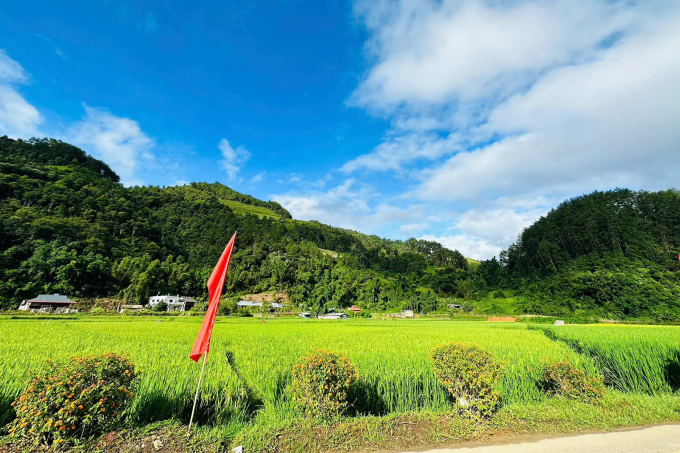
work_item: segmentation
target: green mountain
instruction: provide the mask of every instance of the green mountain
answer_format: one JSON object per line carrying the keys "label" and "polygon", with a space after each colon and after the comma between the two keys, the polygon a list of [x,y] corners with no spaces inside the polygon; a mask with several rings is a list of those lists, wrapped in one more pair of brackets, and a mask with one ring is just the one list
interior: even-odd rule
{"label": "green mountain", "polygon": [[678,259],[680,251],[680,192],[673,190],[650,192],[618,189],[606,192],[596,192],[566,201],[523,231],[516,242],[500,255],[500,261],[491,260],[480,263],[480,270],[489,286],[515,289],[523,301],[521,308],[523,312],[562,315],[591,315],[620,319],[629,318],[652,319],[658,321],[677,321],[680,317],[680,272]]}
{"label": "green mountain", "polygon": [[313,222],[294,221],[289,212],[276,202],[259,200],[219,184],[196,183],[177,187],[124,187],[109,166],[71,145],[51,139],[14,140],[0,136],[0,309],[14,309],[22,300],[43,293],[60,293],[79,298],[114,297],[133,303],[145,303],[149,296],[160,292],[205,296],[205,283],[227,240],[238,230],[237,246],[225,291],[231,295],[276,290],[288,291],[292,302],[316,311],[331,307],[343,308],[356,303],[370,309],[409,307],[427,311],[436,308],[438,296],[460,295],[474,278],[463,255],[430,241],[391,241]]}

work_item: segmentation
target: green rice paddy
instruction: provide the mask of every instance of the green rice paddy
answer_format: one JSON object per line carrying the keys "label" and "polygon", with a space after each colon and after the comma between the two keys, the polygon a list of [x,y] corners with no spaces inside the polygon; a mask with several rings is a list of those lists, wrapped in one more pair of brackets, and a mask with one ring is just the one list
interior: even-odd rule
{"label": "green rice paddy", "polygon": [[[610,385],[617,389],[632,392],[660,393],[677,391],[680,327],[567,326],[540,328],[523,324],[466,322],[446,320],[310,320],[292,319],[220,318],[215,325],[212,346],[200,395],[199,424],[219,425],[234,433],[247,425],[297,418],[287,392],[292,365],[315,348],[324,348],[346,353],[359,370],[361,384],[357,391],[354,415],[380,415],[419,411],[446,411],[451,407],[447,394],[435,380],[427,357],[434,345],[455,341],[478,344],[505,361],[505,375],[500,384],[503,404],[535,404],[547,398],[536,386],[541,358],[568,359],[589,373],[603,372]],[[39,369],[45,360],[109,351],[128,354],[143,374],[133,405],[131,423],[142,424],[169,418],[187,421],[201,366],[187,358],[201,321],[198,317],[133,318],[129,317],[83,317],[69,320],[17,319],[0,318],[0,422],[5,423],[13,416],[9,404],[21,391],[32,370]]]}

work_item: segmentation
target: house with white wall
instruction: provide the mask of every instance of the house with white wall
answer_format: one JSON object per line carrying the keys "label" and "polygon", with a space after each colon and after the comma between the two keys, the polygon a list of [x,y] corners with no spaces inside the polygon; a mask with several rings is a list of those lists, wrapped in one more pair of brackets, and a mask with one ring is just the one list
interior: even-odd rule
{"label": "house with white wall", "polygon": [[166,303],[168,312],[175,311],[181,311],[181,312],[189,310],[195,306],[197,302],[195,299],[189,296],[173,295],[155,295],[157,296],[150,296],[148,305],[152,308],[162,303]]}

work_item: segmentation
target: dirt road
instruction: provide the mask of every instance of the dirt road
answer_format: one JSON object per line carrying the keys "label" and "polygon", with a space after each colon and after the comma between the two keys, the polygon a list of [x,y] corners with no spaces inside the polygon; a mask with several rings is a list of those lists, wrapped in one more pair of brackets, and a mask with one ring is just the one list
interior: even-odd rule
{"label": "dirt road", "polygon": [[570,453],[574,452],[581,453],[680,453],[680,425],[663,425],[634,430],[592,434],[587,434],[541,440],[532,442],[471,447],[438,449],[426,451],[422,453]]}

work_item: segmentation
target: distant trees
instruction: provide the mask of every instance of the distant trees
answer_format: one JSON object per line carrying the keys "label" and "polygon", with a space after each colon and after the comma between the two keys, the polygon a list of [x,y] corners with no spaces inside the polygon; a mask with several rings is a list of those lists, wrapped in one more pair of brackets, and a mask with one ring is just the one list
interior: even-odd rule
{"label": "distant trees", "polygon": [[[14,308],[24,299],[46,292],[58,292],[81,298],[114,297],[136,304],[146,304],[148,297],[157,293],[184,294],[206,297],[205,283],[228,238],[238,229],[237,246],[226,286],[227,293],[238,294],[276,290],[287,290],[293,302],[318,312],[332,308],[343,309],[355,304],[374,310],[400,307],[415,300],[426,310],[433,310],[432,296],[420,296],[433,290],[442,295],[459,293],[458,278],[469,278],[466,261],[461,254],[429,241],[389,241],[313,222],[288,221],[290,214],[276,202],[264,202],[219,184],[196,183],[179,187],[123,187],[108,166],[69,144],[53,140],[14,140],[0,137],[0,308]],[[226,201],[234,201],[268,209],[279,216],[236,215]]]}
{"label": "distant trees", "polygon": [[490,287],[502,287],[513,288],[527,300],[526,310],[548,314],[580,313],[619,318],[632,317],[667,321],[680,319],[680,275],[678,261],[680,250],[680,192],[673,190],[652,192],[618,189],[605,192],[596,192],[566,201],[523,231],[516,242],[500,255],[500,261],[490,260],[481,262],[478,271]]}

